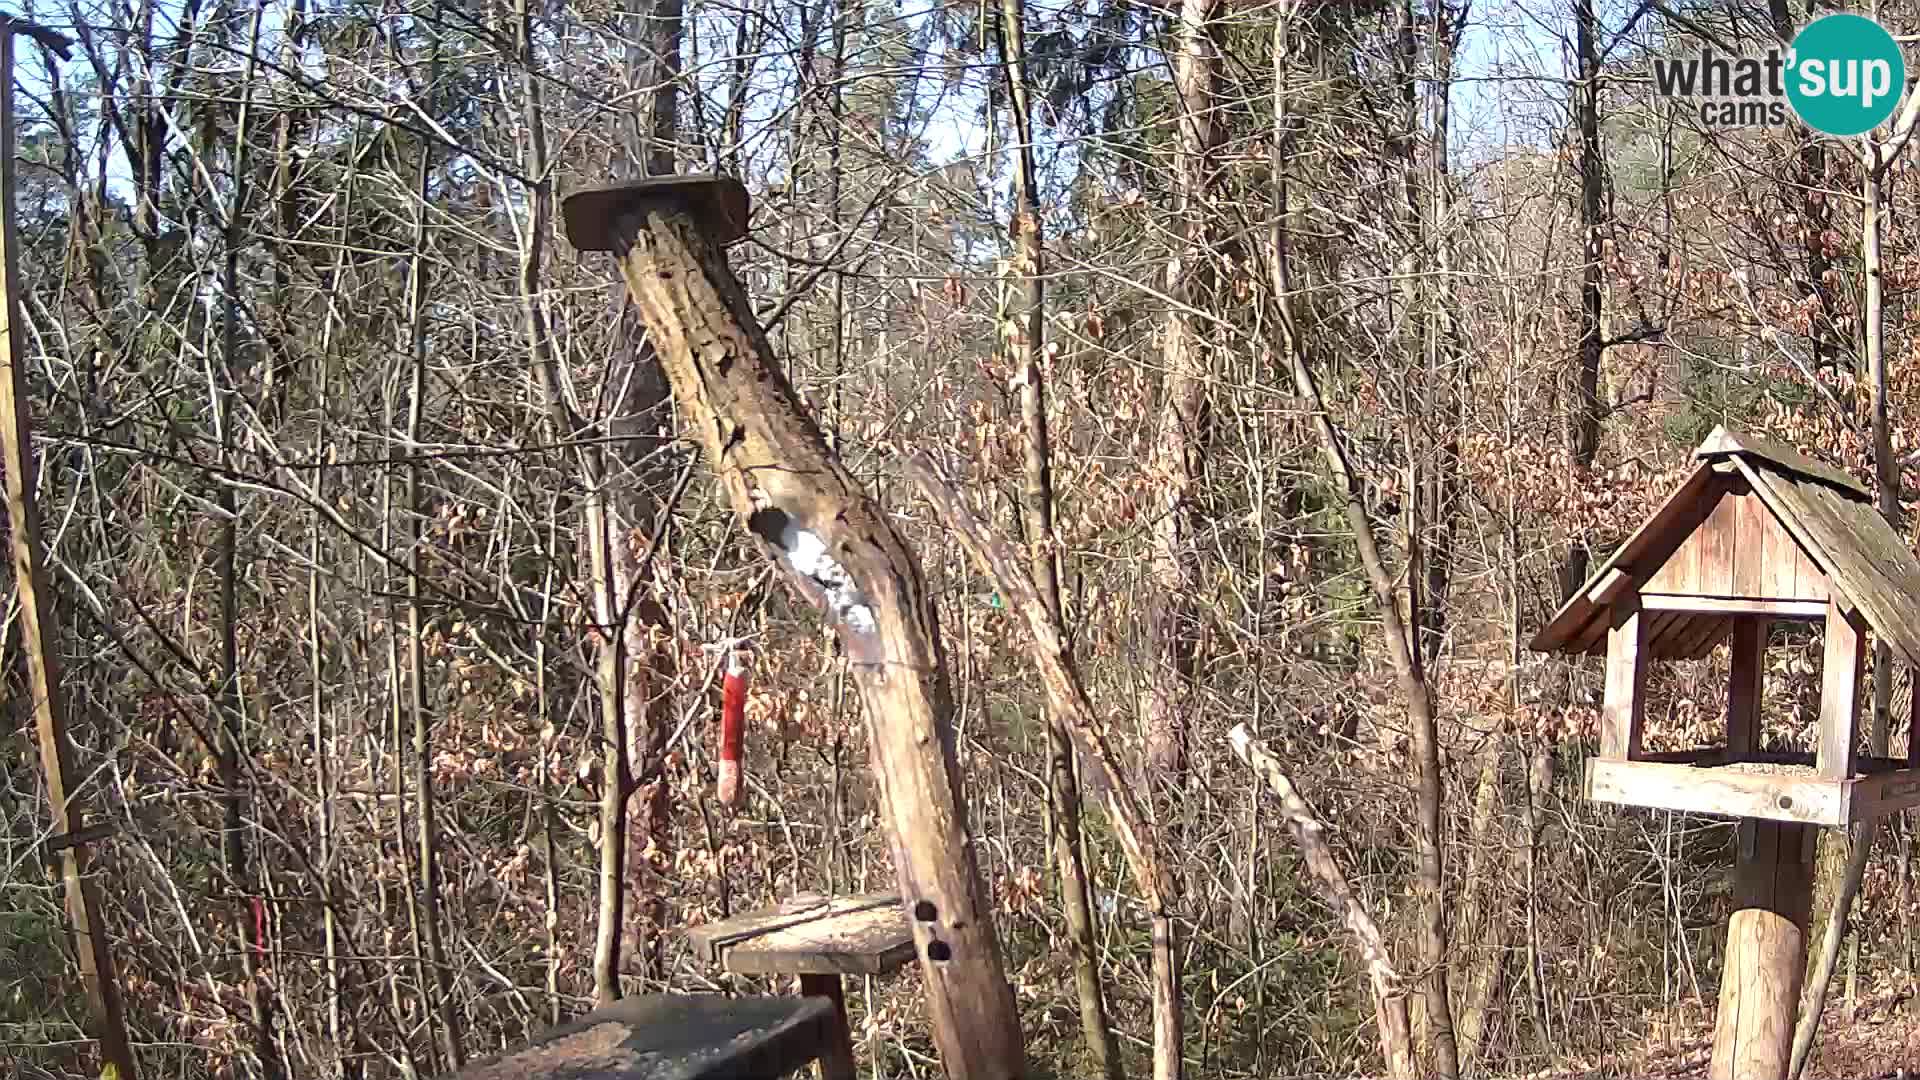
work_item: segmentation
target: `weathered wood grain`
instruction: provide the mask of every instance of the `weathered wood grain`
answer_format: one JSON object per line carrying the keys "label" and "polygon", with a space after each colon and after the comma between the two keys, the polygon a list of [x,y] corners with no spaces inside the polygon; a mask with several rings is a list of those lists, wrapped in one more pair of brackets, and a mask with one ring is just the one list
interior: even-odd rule
{"label": "weathered wood grain", "polygon": [[1757,746],[1761,729],[1761,703],[1763,699],[1765,652],[1769,623],[1763,616],[1737,619],[1734,625],[1728,703],[1728,751],[1732,754],[1751,753]]}
{"label": "weathered wood grain", "polygon": [[1821,778],[1833,780],[1845,779],[1853,774],[1854,745],[1859,713],[1858,700],[1865,655],[1864,624],[1857,618],[1846,615],[1830,600],[1830,611],[1825,623],[1820,709],[1816,747],[1816,768]]}
{"label": "weathered wood grain", "polygon": [[1643,592],[1640,596],[1640,607],[1651,612],[1720,616],[1762,616],[1774,619],[1816,620],[1825,618],[1828,604],[1823,600],[1729,598],[1716,596],[1685,596]]}
{"label": "weathered wood grain", "polygon": [[1760,818],[1836,827],[1845,824],[1847,788],[1841,783],[1806,777],[1732,772],[1683,764],[1615,760],[1598,756],[1587,763],[1585,796],[1593,801],[1739,818]]}
{"label": "weathered wood grain", "polygon": [[1779,528],[1764,505],[1751,491],[1750,485],[1741,477],[1738,492],[1730,493],[1722,502],[1731,509],[1734,555],[1734,568],[1731,595],[1741,597],[1772,597],[1793,598],[1797,593],[1768,593],[1769,543],[1770,534]]}
{"label": "weathered wood grain", "polygon": [[[1649,573],[1660,565],[1699,520],[1701,499],[1716,476],[1711,466],[1703,463],[1672,493],[1651,518],[1641,525],[1595,572],[1588,586],[1575,591],[1528,645],[1531,650],[1542,652],[1570,651],[1566,647],[1577,638],[1588,641],[1588,648],[1573,651],[1594,651],[1606,629],[1606,607],[1593,605],[1587,593],[1592,584],[1617,567],[1633,574],[1643,568]],[[1597,636],[1591,633],[1593,621],[1599,620],[1602,627]]]}
{"label": "weathered wood grain", "polygon": [[1736,455],[1759,459],[1781,469],[1835,485],[1870,501],[1874,493],[1864,484],[1839,468],[1816,461],[1799,452],[1767,439],[1742,432],[1731,432],[1723,426],[1717,426],[1694,453],[1696,459],[1709,462]]}
{"label": "weathered wood grain", "polygon": [[800,915],[776,907],[688,930],[686,937],[700,955],[728,971],[743,974],[886,974],[899,968],[914,955],[912,930],[895,894],[879,894],[860,897],[836,898]]}
{"label": "weathered wood grain", "polygon": [[1846,809],[1848,823],[1864,823],[1920,805],[1920,771],[1910,767],[1904,767],[1850,782],[1848,790]]}
{"label": "weathered wood grain", "polygon": [[998,1080],[1024,1076],[1026,1063],[1017,1008],[1002,964],[992,910],[974,855],[954,745],[953,707],[936,612],[917,558],[884,510],[840,463],[782,369],[726,257],[681,202],[659,198],[634,204],[614,222],[612,247],[667,374],[684,431],[700,443],[740,522],[790,585],[820,610],[842,644],[865,707],[873,772],[884,811],[902,904],[929,917],[912,920],[934,1041],[949,1075]]}
{"label": "weathered wood grain", "polygon": [[1645,652],[1645,634],[1648,616],[1636,607],[1615,605],[1608,645],[1606,677],[1601,720],[1601,754],[1607,758],[1632,759],[1640,753],[1647,667]]}
{"label": "weathered wood grain", "polygon": [[1920,664],[1920,622],[1909,615],[1920,608],[1920,563],[1872,503],[1855,500],[1833,487],[1759,469],[1739,461],[1758,493],[1827,577],[1835,596],[1861,613],[1870,628],[1883,636],[1905,663]]}
{"label": "weathered wood grain", "polygon": [[723,997],[715,995],[642,995],[630,997],[539,1035],[524,1048],[468,1065],[449,1080],[774,1080],[794,1072],[819,1057],[829,1043],[835,1006],[823,997]]}
{"label": "weathered wood grain", "polygon": [[1806,936],[1811,914],[1812,866],[1805,858],[1805,826],[1768,821],[1741,823],[1743,836],[1735,873],[1735,911],[1730,919],[1713,1054],[1709,1066],[1710,1080],[1756,1080],[1785,1077],[1791,1054],[1794,1024],[1804,972]]}

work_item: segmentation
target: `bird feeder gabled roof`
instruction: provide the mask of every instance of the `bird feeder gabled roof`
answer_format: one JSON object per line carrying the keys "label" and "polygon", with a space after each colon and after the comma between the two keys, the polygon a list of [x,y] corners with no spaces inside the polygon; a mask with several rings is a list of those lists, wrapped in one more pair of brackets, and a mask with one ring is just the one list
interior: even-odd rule
{"label": "bird feeder gabled roof", "polygon": [[[1920,562],[1874,504],[1872,491],[1845,472],[1770,442],[1717,427],[1694,453],[1700,464],[1654,514],[1594,574],[1536,635],[1529,647],[1540,652],[1603,653],[1610,605],[1625,590],[1639,590],[1704,523],[1733,485],[1745,485],[1771,520],[1766,526],[1783,530],[1798,550],[1781,555],[1805,561],[1825,579],[1824,588],[1843,609],[1855,612],[1910,665],[1920,666]],[[1654,657],[1669,658],[1706,655],[1728,629],[1732,616],[1704,611],[1667,617],[1651,644]],[[1735,590],[1724,599],[1762,598]]]}

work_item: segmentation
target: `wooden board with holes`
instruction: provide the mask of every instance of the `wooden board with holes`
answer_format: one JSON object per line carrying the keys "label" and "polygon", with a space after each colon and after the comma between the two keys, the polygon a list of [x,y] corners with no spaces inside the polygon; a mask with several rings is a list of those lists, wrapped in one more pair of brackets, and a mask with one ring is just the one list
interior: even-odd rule
{"label": "wooden board with holes", "polygon": [[817,1059],[833,1034],[834,1006],[824,998],[654,994],[629,997],[534,1038],[526,1047],[467,1066],[449,1080],[647,1080],[771,1080],[788,1075]]}
{"label": "wooden board with holes", "polygon": [[727,971],[740,974],[883,974],[896,970],[914,957],[914,945],[911,930],[897,894],[870,894],[865,896],[824,898],[798,904],[790,902],[687,930],[687,939],[699,955]]}
{"label": "wooden board with holes", "polygon": [[1854,775],[1844,780],[1823,779],[1813,774],[1810,754],[1739,755],[1742,761],[1732,762],[1718,749],[1655,755],[1655,760],[1626,761],[1595,757],[1587,762],[1584,796],[1592,801],[1729,817],[1761,819],[1840,828],[1920,805],[1920,770],[1905,768],[1893,758],[1856,760]]}

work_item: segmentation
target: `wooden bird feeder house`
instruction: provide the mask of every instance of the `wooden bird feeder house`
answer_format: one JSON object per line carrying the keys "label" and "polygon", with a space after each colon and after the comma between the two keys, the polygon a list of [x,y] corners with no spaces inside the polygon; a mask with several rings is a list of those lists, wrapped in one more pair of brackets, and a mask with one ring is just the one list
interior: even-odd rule
{"label": "wooden bird feeder house", "polygon": [[[1814,828],[1862,824],[1920,803],[1920,759],[1871,755],[1860,746],[1859,702],[1868,630],[1912,670],[1920,667],[1920,563],[1876,507],[1870,490],[1843,472],[1759,439],[1717,428],[1696,451],[1698,466],[1678,489],[1558,611],[1530,644],[1535,651],[1606,656],[1599,753],[1588,762],[1584,794],[1593,801],[1740,818],[1735,890],[1711,1076],[1715,1080],[1758,1080],[1785,1077],[1803,974],[1810,905]],[[1732,644],[1724,743],[1675,752],[1648,752],[1642,740],[1648,660],[1705,657],[1724,640]],[[1765,651],[1771,624],[1781,621],[1824,624],[1824,649],[1817,731],[1810,751],[1768,747],[1761,725]]]}

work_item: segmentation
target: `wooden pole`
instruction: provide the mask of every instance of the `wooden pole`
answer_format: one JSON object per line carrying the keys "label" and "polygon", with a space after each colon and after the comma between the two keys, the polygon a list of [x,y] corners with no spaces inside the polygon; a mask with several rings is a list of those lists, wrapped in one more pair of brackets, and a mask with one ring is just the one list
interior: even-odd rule
{"label": "wooden pole", "polygon": [[745,225],[746,197],[738,182],[668,178],[568,197],[567,232],[577,248],[614,251],[671,384],[683,430],[699,441],[741,521],[795,590],[812,602],[839,636],[867,715],[872,765],[886,815],[901,899],[908,915],[926,988],[934,1040],[948,1075],[956,1080],[1015,1080],[1027,1072],[1017,1008],[1002,965],[993,917],[968,836],[968,816],[955,755],[951,697],[934,608],[916,558],[882,509],[841,465],[782,370],[720,245]]}
{"label": "wooden pole", "polygon": [[1802,987],[1812,900],[1811,826],[1749,819],[1739,824],[1739,849],[1735,873],[1735,909],[1729,924],[1713,1052],[1709,1070],[1709,1080],[1783,1080],[1789,1073],[1796,1014]]}
{"label": "wooden pole", "polygon": [[59,634],[46,600],[49,596],[33,482],[30,421],[19,319],[18,250],[15,228],[14,34],[27,33],[65,56],[67,40],[31,24],[0,16],[0,250],[0,339],[0,363],[6,370],[0,384],[0,468],[4,469],[16,585],[40,751],[52,814],[53,834],[76,955],[103,1064],[118,1073],[118,1080],[137,1080],[123,1016],[117,977],[101,919],[97,891],[86,875],[85,841],[78,835],[89,828],[70,780],[74,773],[66,729],[66,709],[60,694],[60,670],[53,644]]}

